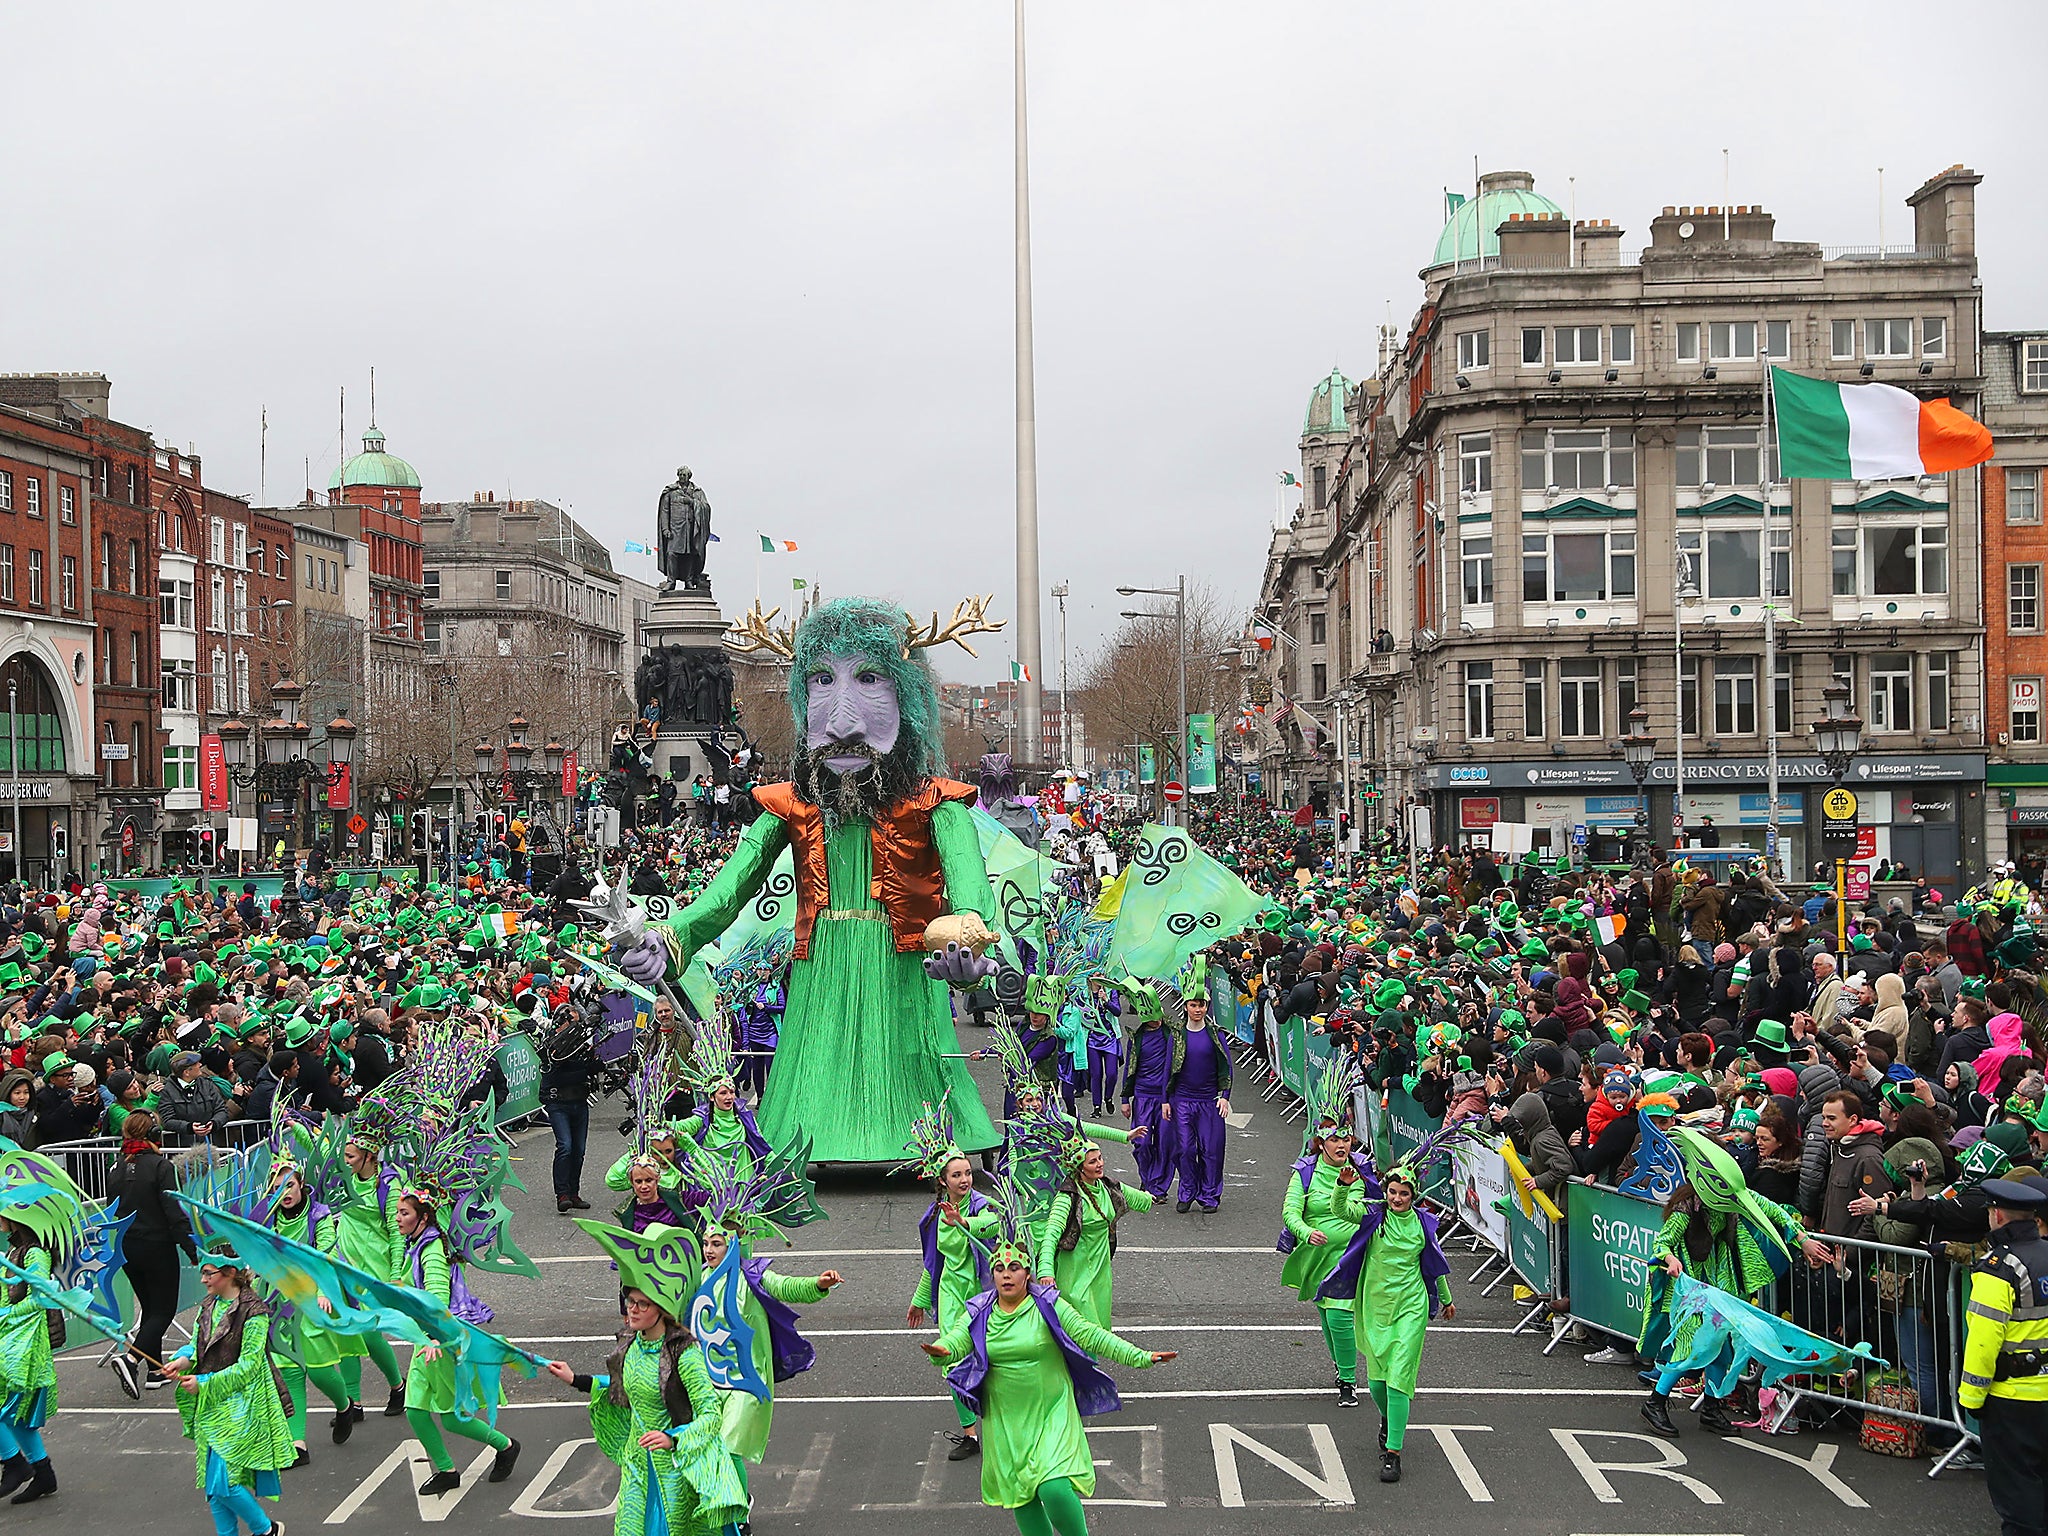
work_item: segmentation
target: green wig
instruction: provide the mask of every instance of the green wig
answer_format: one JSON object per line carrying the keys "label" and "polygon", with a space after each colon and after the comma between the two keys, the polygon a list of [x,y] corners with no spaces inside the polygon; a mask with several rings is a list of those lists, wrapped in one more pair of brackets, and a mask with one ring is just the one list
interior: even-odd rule
{"label": "green wig", "polygon": [[937,684],[932,668],[921,652],[909,649],[909,617],[901,607],[878,599],[849,597],[820,604],[797,628],[793,644],[789,699],[800,741],[807,727],[809,676],[823,655],[861,655],[888,674],[894,682],[912,768],[921,776],[940,771],[945,763]]}

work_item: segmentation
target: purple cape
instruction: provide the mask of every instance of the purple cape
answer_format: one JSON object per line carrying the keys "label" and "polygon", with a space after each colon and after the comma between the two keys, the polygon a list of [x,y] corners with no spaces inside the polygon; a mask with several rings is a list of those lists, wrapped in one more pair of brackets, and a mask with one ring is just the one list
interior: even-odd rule
{"label": "purple cape", "polygon": [[[1318,1290],[1316,1300],[1350,1300],[1357,1295],[1368,1249],[1384,1220],[1385,1211],[1383,1205],[1368,1207],[1365,1217],[1337,1265]],[[1428,1295],[1429,1316],[1433,1318],[1439,1309],[1434,1280],[1449,1274],[1450,1268],[1439,1244],[1435,1216],[1418,1207],[1417,1212],[1425,1240],[1418,1264]]]}
{"label": "purple cape", "polygon": [[[1078,1412],[1084,1417],[1117,1411],[1122,1405],[1115,1383],[1066,1332],[1056,1316],[1056,1292],[1049,1283],[1037,1282],[1030,1287],[1031,1296],[1061,1352],[1071,1380]],[[990,1369],[987,1347],[988,1318],[997,1298],[992,1289],[975,1296],[968,1305],[970,1352],[947,1371],[947,1380],[978,1419],[986,1414],[981,1389]]]}
{"label": "purple cape", "polygon": [[773,1260],[746,1258],[741,1261],[741,1271],[761,1307],[769,1329],[773,1367],[773,1380],[779,1384],[811,1368],[815,1359],[815,1349],[797,1331],[798,1313],[766,1292],[761,1278]]}

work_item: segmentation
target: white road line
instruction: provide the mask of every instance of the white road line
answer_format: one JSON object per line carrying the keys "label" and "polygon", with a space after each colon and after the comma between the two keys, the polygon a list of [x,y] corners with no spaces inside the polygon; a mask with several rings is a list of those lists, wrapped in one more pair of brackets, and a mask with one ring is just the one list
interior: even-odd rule
{"label": "white road line", "polygon": [[[1272,1245],[1211,1247],[1187,1245],[1149,1246],[1119,1245],[1119,1256],[1134,1254],[1243,1255],[1274,1254]],[[921,1258],[921,1250],[908,1248],[825,1248],[784,1250],[773,1256],[791,1258],[820,1257]],[[609,1263],[608,1256],[602,1253],[539,1256],[533,1261],[539,1264]]]}
{"label": "white road line", "polygon": [[[1418,1397],[1592,1398],[1641,1399],[1642,1389],[1513,1388],[1497,1387],[1423,1387],[1418,1390]],[[1123,1400],[1215,1400],[1306,1397],[1329,1397],[1329,1387],[1301,1388],[1196,1389],[1173,1391],[1122,1391]],[[777,1408],[800,1405],[951,1404],[951,1395],[888,1395],[776,1396]],[[64,1415],[176,1415],[176,1409],[65,1405]],[[587,1401],[567,1400],[559,1402],[503,1402],[500,1411],[534,1411],[570,1409],[587,1412]]]}

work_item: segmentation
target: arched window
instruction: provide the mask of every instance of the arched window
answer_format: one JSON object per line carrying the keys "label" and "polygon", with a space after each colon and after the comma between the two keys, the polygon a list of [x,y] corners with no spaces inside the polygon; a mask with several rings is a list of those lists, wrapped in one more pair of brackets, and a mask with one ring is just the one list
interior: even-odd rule
{"label": "arched window", "polygon": [[63,727],[54,690],[41,663],[25,653],[17,653],[0,664],[0,707],[12,700],[17,717],[12,730],[0,734],[0,772],[13,772],[13,740],[19,739],[21,754],[20,771],[34,773],[61,773],[66,767]]}

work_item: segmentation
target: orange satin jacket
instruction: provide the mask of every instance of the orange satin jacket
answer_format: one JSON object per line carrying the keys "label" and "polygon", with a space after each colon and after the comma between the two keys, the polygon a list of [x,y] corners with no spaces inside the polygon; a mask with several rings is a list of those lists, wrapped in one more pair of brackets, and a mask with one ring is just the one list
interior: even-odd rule
{"label": "orange satin jacket", "polygon": [[[945,778],[932,778],[884,812],[871,827],[872,884],[870,894],[882,903],[899,953],[921,951],[925,927],[946,911],[944,879],[937,847],[930,834],[931,811],[944,802],[971,802],[978,797],[977,787]],[[756,787],[752,795],[762,809],[782,820],[788,828],[797,879],[794,955],[805,959],[818,913],[829,906],[828,866],[822,814],[818,806],[798,797],[794,785],[787,782]]]}

